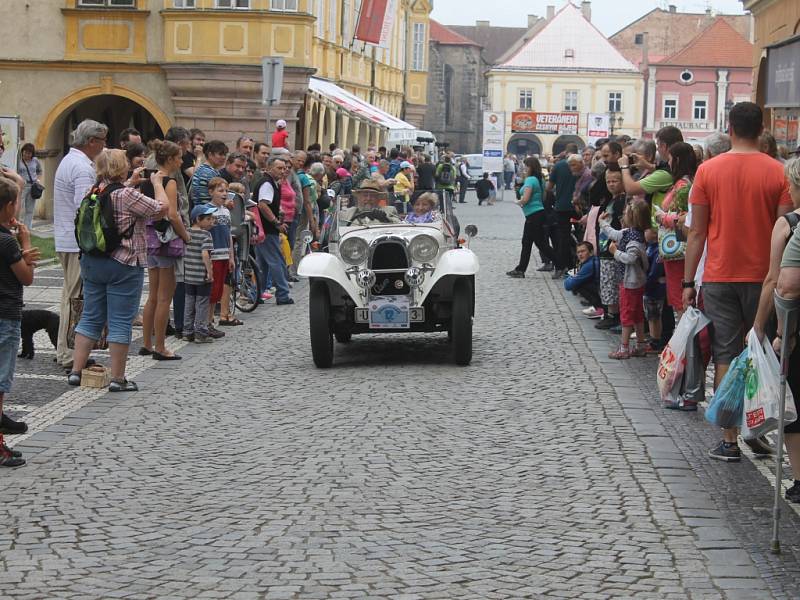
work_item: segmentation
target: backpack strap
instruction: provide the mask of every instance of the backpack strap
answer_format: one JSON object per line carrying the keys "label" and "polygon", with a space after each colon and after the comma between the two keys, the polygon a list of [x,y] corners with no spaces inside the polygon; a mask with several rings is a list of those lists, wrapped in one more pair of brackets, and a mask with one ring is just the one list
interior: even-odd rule
{"label": "backpack strap", "polygon": [[800,223],[800,215],[793,211],[786,214],[783,217],[789,225],[790,229],[790,233],[789,237],[793,237],[791,236],[794,235],[795,231]]}
{"label": "backpack strap", "polygon": [[[108,200],[111,201],[111,195],[118,190],[126,188],[125,186],[118,182],[113,182],[104,187],[100,192],[101,195],[108,197]],[[133,234],[135,226],[135,218],[134,221],[128,229],[124,232],[119,233],[120,237],[126,239],[130,239]],[[111,208],[113,213],[113,204]]]}

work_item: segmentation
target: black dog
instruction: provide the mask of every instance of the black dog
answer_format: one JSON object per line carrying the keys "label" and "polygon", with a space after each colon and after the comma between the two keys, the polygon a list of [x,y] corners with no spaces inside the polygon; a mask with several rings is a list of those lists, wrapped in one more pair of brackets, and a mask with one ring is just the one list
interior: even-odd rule
{"label": "black dog", "polygon": [[57,346],[58,332],[59,328],[60,318],[58,314],[45,310],[22,310],[21,330],[22,350],[18,357],[22,358],[33,359],[35,352],[33,338],[34,333],[40,330],[45,329],[54,348]]}

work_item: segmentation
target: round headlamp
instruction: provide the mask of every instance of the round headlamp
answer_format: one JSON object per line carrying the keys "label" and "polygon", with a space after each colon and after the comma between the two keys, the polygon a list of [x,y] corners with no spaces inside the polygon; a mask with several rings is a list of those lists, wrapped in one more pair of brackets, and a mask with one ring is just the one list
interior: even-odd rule
{"label": "round headlamp", "polygon": [[413,261],[423,263],[432,262],[437,256],[439,249],[439,244],[436,239],[429,235],[423,234],[413,238],[409,245],[409,253]]}
{"label": "round headlamp", "polygon": [[339,247],[339,253],[342,260],[346,263],[354,266],[363,263],[367,256],[368,250],[368,246],[367,242],[360,238],[356,237],[351,237],[342,242]]}

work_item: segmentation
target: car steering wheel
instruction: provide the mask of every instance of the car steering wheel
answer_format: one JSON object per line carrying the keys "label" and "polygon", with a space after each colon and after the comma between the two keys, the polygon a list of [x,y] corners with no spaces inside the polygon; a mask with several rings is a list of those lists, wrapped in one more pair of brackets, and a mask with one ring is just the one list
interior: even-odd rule
{"label": "car steering wheel", "polygon": [[379,221],[383,223],[389,223],[390,219],[382,209],[376,208],[369,210],[358,211],[350,220],[349,225],[358,222],[365,218],[368,218]]}

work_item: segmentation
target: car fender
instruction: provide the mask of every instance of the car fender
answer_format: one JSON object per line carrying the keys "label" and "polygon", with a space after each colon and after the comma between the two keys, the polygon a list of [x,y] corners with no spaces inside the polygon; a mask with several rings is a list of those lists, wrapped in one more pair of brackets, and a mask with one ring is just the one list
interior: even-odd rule
{"label": "car fender", "polygon": [[440,258],[433,273],[423,286],[423,295],[419,303],[423,302],[427,296],[442,278],[454,276],[475,276],[479,271],[479,261],[477,255],[468,248],[460,248],[447,251]]}
{"label": "car fender", "polygon": [[358,306],[362,305],[364,301],[360,294],[360,288],[347,276],[339,258],[328,253],[320,252],[315,252],[305,256],[301,261],[298,267],[298,275],[304,277],[319,279],[324,279],[337,284]]}

